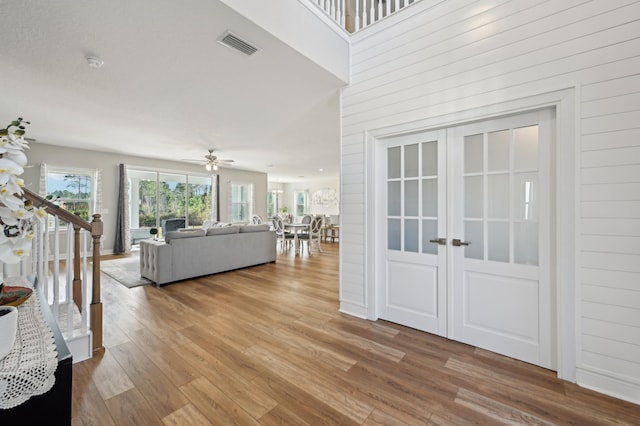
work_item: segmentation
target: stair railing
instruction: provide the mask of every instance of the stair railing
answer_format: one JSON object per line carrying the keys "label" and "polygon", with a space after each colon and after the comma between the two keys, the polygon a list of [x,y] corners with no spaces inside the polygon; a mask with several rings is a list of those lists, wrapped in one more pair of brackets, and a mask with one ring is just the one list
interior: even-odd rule
{"label": "stair railing", "polygon": [[340,27],[351,33],[356,32],[368,26],[373,24],[394,13],[417,1],[418,0],[309,0],[322,10]]}
{"label": "stair railing", "polygon": [[[59,221],[67,222],[66,261],[66,271],[63,277],[67,290],[66,296],[67,306],[66,324],[59,324],[61,331],[73,331],[74,304],[80,312],[82,328],[80,335],[90,333],[92,337],[92,351],[101,350],[103,346],[103,315],[101,297],[100,264],[100,242],[103,232],[103,223],[99,214],[94,214],[91,223],[25,188],[24,197],[32,202],[35,207],[45,207],[48,215],[53,216],[54,230],[49,232],[49,217],[43,222],[44,232],[37,232],[31,257],[30,266],[21,266],[21,274],[25,273],[28,268],[30,273],[34,273],[39,283],[44,283],[42,288],[49,301],[49,269],[50,249],[53,249],[53,258],[52,271],[53,299],[50,303],[55,317],[59,318],[58,305],[60,298],[60,273],[59,269],[61,249]],[[91,237],[92,249],[91,302],[87,307],[88,284],[87,263],[87,237]],[[53,244],[50,248],[51,238],[53,236]],[[85,328],[89,321],[89,331]]]}

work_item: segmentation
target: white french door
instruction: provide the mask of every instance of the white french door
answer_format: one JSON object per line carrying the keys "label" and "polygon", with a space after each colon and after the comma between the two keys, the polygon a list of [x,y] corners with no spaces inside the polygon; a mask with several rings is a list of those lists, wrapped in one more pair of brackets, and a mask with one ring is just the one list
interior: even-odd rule
{"label": "white french door", "polygon": [[446,167],[446,147],[442,142],[446,134],[443,130],[396,137],[386,142],[377,158],[377,170],[385,170],[378,176],[376,193],[383,197],[383,203],[377,203],[376,217],[381,218],[376,227],[376,233],[382,237],[380,248],[381,261],[377,262],[379,317],[438,335],[446,335],[447,325],[446,307],[447,295],[445,244],[442,238],[446,233],[446,178],[444,174]]}
{"label": "white french door", "polygon": [[427,132],[390,138],[381,143],[376,153],[377,163],[376,195],[382,199],[376,211],[377,259],[376,280],[378,317],[436,334],[549,368],[555,369],[555,312],[550,271],[551,247],[550,146],[552,138],[552,112],[547,110],[465,125],[434,132]]}

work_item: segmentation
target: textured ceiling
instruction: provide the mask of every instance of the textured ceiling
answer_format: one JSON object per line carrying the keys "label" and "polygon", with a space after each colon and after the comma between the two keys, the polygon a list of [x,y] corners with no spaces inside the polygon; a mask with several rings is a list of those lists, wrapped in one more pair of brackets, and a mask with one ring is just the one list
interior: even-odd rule
{"label": "textured ceiling", "polygon": [[[214,147],[220,158],[234,159],[236,168],[266,172],[271,180],[286,182],[339,177],[339,88],[344,84],[332,75],[217,0],[110,0],[70,0],[50,1],[28,0],[0,0],[0,124],[20,116],[31,121],[28,136],[36,138],[35,142],[163,159],[199,159]],[[220,44],[216,41],[228,29],[262,49],[252,56],[246,56]],[[99,69],[89,67],[85,57],[97,55],[105,62]]]}

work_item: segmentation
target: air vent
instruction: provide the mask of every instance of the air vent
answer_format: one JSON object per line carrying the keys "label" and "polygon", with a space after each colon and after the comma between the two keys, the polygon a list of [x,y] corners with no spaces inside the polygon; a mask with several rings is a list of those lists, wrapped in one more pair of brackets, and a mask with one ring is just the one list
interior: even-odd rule
{"label": "air vent", "polygon": [[259,49],[248,42],[240,38],[234,34],[227,31],[220,37],[218,41],[223,44],[229,47],[239,51],[247,55],[251,55],[257,52]]}

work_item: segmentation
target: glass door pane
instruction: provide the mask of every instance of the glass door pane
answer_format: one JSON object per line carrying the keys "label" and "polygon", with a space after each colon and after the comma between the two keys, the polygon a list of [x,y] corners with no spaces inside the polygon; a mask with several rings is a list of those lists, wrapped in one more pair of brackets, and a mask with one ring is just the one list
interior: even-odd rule
{"label": "glass door pane", "polygon": [[212,179],[208,176],[189,176],[188,193],[188,227],[201,227],[205,221],[212,220],[213,214],[213,200]]}
{"label": "glass door pane", "polygon": [[158,210],[163,234],[169,231],[173,231],[187,226],[186,219],[186,195],[187,191],[186,184],[186,175],[182,175],[165,173],[159,173],[158,202]]}
{"label": "glass door pane", "polygon": [[465,258],[532,265],[537,265],[538,240],[537,229],[538,213],[537,194],[538,168],[538,126],[529,126],[522,128],[507,129],[481,134],[468,135],[464,137],[464,172],[463,176],[464,196],[464,216],[465,240],[470,244],[464,248]]}
{"label": "glass door pane", "polygon": [[128,170],[128,174],[130,194],[130,226],[132,230],[132,236],[134,230],[141,229],[150,229],[158,226],[157,203],[157,173],[153,171]]}

